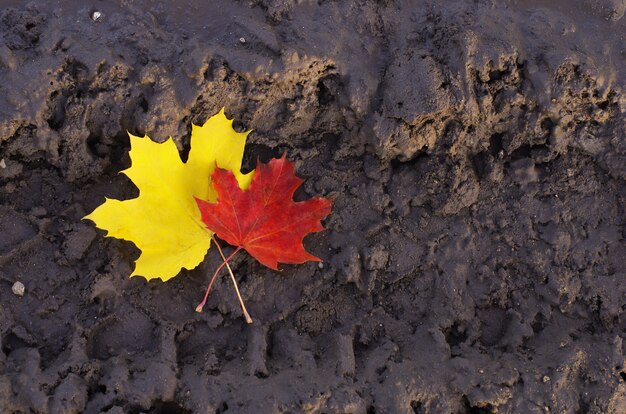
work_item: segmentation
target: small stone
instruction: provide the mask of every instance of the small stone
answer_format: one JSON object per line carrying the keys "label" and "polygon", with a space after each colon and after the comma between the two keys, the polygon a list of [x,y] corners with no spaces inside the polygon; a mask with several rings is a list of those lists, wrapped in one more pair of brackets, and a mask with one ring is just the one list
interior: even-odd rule
{"label": "small stone", "polygon": [[244,37],[240,37],[239,40],[240,43],[244,44],[246,43],[246,39]]}
{"label": "small stone", "polygon": [[44,217],[46,214],[47,216],[47,211],[44,207],[38,206],[31,208],[30,214],[36,217]]}
{"label": "small stone", "polygon": [[6,167],[6,163],[4,159],[0,159],[0,168],[5,169]]}
{"label": "small stone", "polygon": [[411,42],[414,41],[419,40],[419,34],[415,32],[413,32],[406,35],[406,40]]}
{"label": "small stone", "polygon": [[99,11],[94,11],[91,16],[91,17],[94,22],[100,19],[102,15],[103,14]]}
{"label": "small stone", "polygon": [[542,381],[543,379],[543,383],[546,383],[550,381],[550,377],[546,375],[544,375]]}
{"label": "small stone", "polygon": [[24,295],[25,291],[25,287],[23,283],[19,281],[17,281],[13,284],[12,289],[12,291],[15,295],[20,296],[20,297]]}

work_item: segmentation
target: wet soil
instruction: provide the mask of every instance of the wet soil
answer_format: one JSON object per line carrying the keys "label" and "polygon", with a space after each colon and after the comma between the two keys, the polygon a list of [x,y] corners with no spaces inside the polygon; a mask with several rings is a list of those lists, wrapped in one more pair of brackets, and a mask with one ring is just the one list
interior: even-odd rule
{"label": "wet soil", "polygon": [[[626,284],[626,141],[624,135],[624,0],[548,1],[287,1],[283,0],[158,2],[123,0],[104,2],[53,1],[28,3],[2,0],[0,18],[0,411],[8,413],[581,413],[626,413]],[[299,196],[323,195],[335,198],[334,212],[326,221],[327,231],[306,238],[307,249],[325,260],[271,271],[243,254],[232,263],[255,324],[245,324],[228,278],[219,281],[203,314],[193,312],[219,259],[213,250],[201,266],[166,283],[128,277],[139,252],[131,243],[107,238],[82,217],[108,198],[133,198],[137,188],[117,171],[129,166],[127,131],[163,141],[171,134],[184,155],[188,151],[191,123],[201,123],[223,107],[239,129],[253,129],[245,155],[246,165],[286,153],[306,181]],[[11,292],[15,281],[25,284],[23,297]]]}

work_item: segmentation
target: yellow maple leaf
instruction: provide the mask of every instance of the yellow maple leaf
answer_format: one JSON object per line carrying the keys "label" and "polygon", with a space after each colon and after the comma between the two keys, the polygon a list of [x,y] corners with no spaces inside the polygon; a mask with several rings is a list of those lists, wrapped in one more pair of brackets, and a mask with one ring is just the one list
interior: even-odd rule
{"label": "yellow maple leaf", "polygon": [[191,146],[187,163],[183,163],[174,142],[171,137],[162,144],[156,143],[146,136],[142,138],[130,134],[130,148],[131,167],[123,171],[139,189],[139,195],[136,199],[122,200],[108,199],[85,218],[94,221],[97,227],[108,231],[106,236],[132,241],[142,251],[131,276],[139,275],[149,279],[159,278],[165,281],[177,275],[182,268],[192,269],[202,262],[210,245],[212,233],[204,226],[194,196],[214,203],[217,197],[209,178],[216,166],[233,171],[242,190],[249,186],[253,173],[243,175],[240,171],[246,138],[249,132],[239,133],[232,128],[232,120],[227,119],[223,108],[219,113],[209,118],[203,126],[192,125]]}

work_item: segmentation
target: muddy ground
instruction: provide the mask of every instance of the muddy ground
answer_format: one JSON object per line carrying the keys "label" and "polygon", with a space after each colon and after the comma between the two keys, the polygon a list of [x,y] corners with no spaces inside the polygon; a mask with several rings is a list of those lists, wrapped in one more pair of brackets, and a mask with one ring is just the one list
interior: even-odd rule
{"label": "muddy ground", "polygon": [[[617,413],[626,413],[626,285],[626,141],[624,135],[624,0],[546,1],[289,1],[281,0],[160,2],[121,0],[88,4],[78,1],[22,2],[1,0],[0,15],[0,411],[4,413]],[[268,270],[244,253],[233,260],[234,269],[255,324],[245,324],[228,278],[221,279],[202,315],[193,312],[219,259],[213,250],[200,267],[165,283],[128,277],[139,252],[131,243],[107,238],[82,218],[108,197],[133,198],[138,191],[119,171],[129,165],[127,131],[163,141],[171,134],[185,157],[192,122],[201,123],[224,106],[239,130],[253,128],[245,158],[246,168],[285,152],[306,182],[299,196],[324,195],[337,199],[325,232],[306,237],[306,247],[325,261]],[[22,297],[11,292],[15,280],[26,286]]]}

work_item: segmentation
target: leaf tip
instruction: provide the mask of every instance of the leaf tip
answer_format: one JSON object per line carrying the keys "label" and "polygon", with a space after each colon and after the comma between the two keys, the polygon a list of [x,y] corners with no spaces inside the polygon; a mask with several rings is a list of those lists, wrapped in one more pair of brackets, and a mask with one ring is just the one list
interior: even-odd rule
{"label": "leaf tip", "polygon": [[204,200],[197,197],[198,196],[193,196],[193,197],[195,201],[197,206],[200,210],[202,213],[202,210],[203,206],[208,202]]}
{"label": "leaf tip", "polygon": [[[131,150],[133,146],[133,142],[137,142],[137,140],[141,140],[142,138],[142,137],[133,134],[129,131],[127,129],[127,134],[129,135],[131,146]],[[144,134],[144,136],[143,138],[145,138],[148,136]]]}

